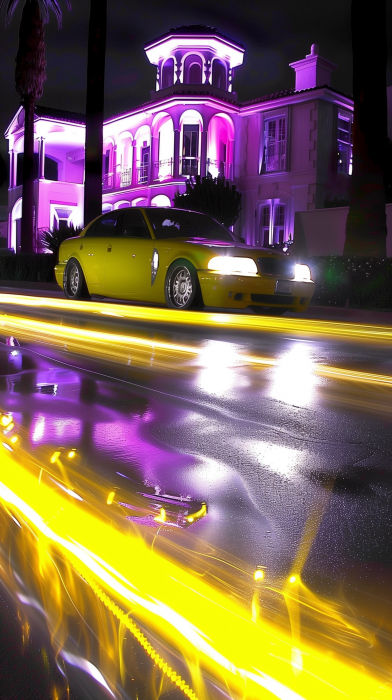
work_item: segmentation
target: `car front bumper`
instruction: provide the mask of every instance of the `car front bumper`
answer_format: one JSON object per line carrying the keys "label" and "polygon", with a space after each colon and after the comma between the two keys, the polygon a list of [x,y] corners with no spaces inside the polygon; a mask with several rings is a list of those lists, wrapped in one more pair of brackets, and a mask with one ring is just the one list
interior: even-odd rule
{"label": "car front bumper", "polygon": [[[204,305],[214,307],[244,309],[250,307],[285,309],[296,311],[306,311],[314,292],[314,281],[301,281],[285,280],[271,276],[249,276],[223,275],[207,271],[197,271],[202,294]],[[289,285],[289,292],[276,292],[276,285],[277,281]]]}

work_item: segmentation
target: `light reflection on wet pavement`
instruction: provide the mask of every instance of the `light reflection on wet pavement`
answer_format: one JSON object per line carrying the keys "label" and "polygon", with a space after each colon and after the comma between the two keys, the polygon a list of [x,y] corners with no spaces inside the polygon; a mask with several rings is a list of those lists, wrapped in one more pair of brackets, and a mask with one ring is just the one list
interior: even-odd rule
{"label": "light reflection on wet pavement", "polygon": [[[261,617],[291,631],[292,644],[291,665],[292,683],[269,691],[267,696],[289,698],[288,689],[305,698],[316,697],[301,678],[303,660],[299,648],[302,635],[333,660],[342,657],[356,670],[364,666],[377,683],[369,691],[381,698],[392,697],[386,654],[390,653],[392,586],[391,506],[392,490],[391,387],[351,381],[334,381],[315,372],[316,365],[325,364],[387,376],[392,373],[389,347],[276,336],[257,337],[214,330],[202,341],[199,334],[164,335],[163,341],[196,346],[197,352],[171,360],[156,347],[129,363],[63,352],[59,346],[41,347],[30,338],[0,348],[0,407],[18,427],[25,451],[36,465],[46,464],[48,478],[87,501],[95,513],[102,503],[102,513],[126,533],[136,534],[152,549],[189,570],[248,609],[253,623]],[[158,680],[145,683],[145,674],[154,675],[135,647],[116,679],[96,641],[83,643],[111,691],[134,698],[135,683],[139,698],[171,697],[170,683],[159,690]],[[239,697],[240,689],[234,683],[229,695],[223,690],[222,677],[205,667],[204,687],[194,669],[187,675],[186,664],[152,631],[155,646],[177,663],[196,697]],[[15,567],[13,586],[20,577],[19,595],[39,597],[34,577],[12,551],[13,536],[4,533],[2,566],[10,555]],[[77,646],[69,619],[58,641],[68,671]],[[255,598],[254,571],[263,570],[264,592]],[[259,368],[245,358],[258,355],[276,361]],[[336,697],[329,686],[318,697]],[[43,594],[42,604],[48,617],[50,604]],[[255,692],[253,688],[246,697],[268,697]],[[292,588],[287,592],[287,581],[294,577]],[[307,618],[302,607],[315,611]],[[109,692],[99,679],[100,692]],[[147,635],[146,622],[138,619]]]}

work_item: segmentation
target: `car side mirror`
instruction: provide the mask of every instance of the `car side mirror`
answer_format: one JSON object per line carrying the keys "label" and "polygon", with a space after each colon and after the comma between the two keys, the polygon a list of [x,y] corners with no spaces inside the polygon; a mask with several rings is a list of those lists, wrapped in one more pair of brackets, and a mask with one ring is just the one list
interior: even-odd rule
{"label": "car side mirror", "polygon": [[241,236],[239,238],[240,242],[244,244],[246,243],[245,239]]}

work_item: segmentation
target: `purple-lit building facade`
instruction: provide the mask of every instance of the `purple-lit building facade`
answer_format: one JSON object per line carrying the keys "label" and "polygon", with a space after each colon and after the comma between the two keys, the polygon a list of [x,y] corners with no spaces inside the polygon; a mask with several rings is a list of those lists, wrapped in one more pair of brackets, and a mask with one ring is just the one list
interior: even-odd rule
{"label": "purple-lit building facade", "polygon": [[[353,101],[330,87],[331,72],[336,66],[320,56],[316,44],[305,58],[290,64],[295,73],[295,87],[244,103],[239,102],[233,88],[233,77],[243,62],[245,50],[243,46],[207,27],[195,26],[174,29],[145,46],[147,58],[156,68],[156,85],[148,103],[105,120],[103,132],[103,211],[131,206],[171,206],[176,191],[185,191],[185,181],[192,175],[223,175],[235,183],[242,195],[242,212],[236,228],[249,244],[265,245],[286,240],[294,233],[295,212],[324,208],[332,199],[345,199],[351,167]],[[36,135],[35,230],[38,250],[40,229],[83,224],[83,196],[85,128],[83,115],[37,106],[35,123]],[[9,142],[10,170],[8,219],[8,245],[17,250],[21,215],[21,162],[23,150],[23,109],[19,108],[5,134]]]}

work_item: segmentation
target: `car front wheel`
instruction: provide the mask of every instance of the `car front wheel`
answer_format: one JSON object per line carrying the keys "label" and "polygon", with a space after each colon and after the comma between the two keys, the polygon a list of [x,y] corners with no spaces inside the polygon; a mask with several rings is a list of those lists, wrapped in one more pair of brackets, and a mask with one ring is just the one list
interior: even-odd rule
{"label": "car front wheel", "polygon": [[172,264],[169,269],[166,277],[165,288],[165,297],[167,306],[170,308],[185,310],[190,308],[199,295],[198,283],[196,271],[192,264],[185,260],[183,261],[178,261]]}
{"label": "car front wheel", "polygon": [[63,284],[64,295],[69,299],[86,299],[90,298],[82,269],[78,261],[71,258],[67,263],[64,271]]}

